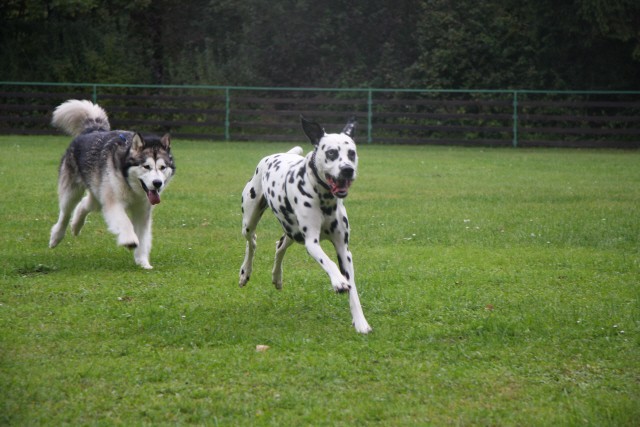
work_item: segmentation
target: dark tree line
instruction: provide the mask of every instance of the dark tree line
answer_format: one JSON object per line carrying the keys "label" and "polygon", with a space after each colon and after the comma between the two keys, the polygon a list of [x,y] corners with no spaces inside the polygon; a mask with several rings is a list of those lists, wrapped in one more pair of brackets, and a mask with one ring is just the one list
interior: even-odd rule
{"label": "dark tree line", "polygon": [[165,0],[3,0],[0,4],[0,80],[23,81],[239,85],[357,87],[575,89],[638,89],[640,81],[640,2],[636,0],[310,0],[197,0],[180,2]]}

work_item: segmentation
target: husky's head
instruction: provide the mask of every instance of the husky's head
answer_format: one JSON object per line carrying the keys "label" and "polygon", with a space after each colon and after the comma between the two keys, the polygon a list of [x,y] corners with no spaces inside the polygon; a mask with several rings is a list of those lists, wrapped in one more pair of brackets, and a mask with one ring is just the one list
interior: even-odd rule
{"label": "husky's head", "polygon": [[315,147],[315,165],[317,176],[329,189],[334,196],[340,198],[346,197],[351,184],[356,178],[358,159],[354,139],[357,122],[355,117],[350,118],[340,134],[327,134],[319,124],[308,120],[301,116],[301,121],[304,132]]}
{"label": "husky's head", "polygon": [[129,185],[137,191],[140,191],[145,193],[151,205],[155,205],[160,203],[160,194],[164,189],[175,172],[175,164],[170,151],[170,137],[167,133],[161,138],[153,136],[146,136],[143,138],[139,133],[135,133],[133,137],[129,154],[128,170],[127,172]]}

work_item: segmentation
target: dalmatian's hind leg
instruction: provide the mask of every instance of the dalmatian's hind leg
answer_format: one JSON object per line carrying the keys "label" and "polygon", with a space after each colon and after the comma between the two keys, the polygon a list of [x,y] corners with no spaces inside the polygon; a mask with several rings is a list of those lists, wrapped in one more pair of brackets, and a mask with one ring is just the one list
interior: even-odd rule
{"label": "dalmatian's hind leg", "polygon": [[242,200],[243,222],[243,226],[242,233],[246,240],[246,247],[244,260],[240,269],[239,280],[240,287],[244,287],[249,280],[252,272],[252,266],[257,244],[256,228],[267,206],[267,202],[262,193],[259,175],[257,175],[247,184],[243,192]]}
{"label": "dalmatian's hind leg", "polygon": [[288,248],[290,246],[293,244],[294,240],[289,237],[285,234],[276,242],[276,246],[275,259],[274,266],[272,272],[272,282],[278,290],[282,289],[282,267],[283,259]]}

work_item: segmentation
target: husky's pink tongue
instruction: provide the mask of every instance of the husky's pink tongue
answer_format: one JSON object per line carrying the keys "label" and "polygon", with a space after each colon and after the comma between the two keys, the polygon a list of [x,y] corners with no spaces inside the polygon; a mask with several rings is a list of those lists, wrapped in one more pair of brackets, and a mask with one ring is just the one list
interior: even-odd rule
{"label": "husky's pink tongue", "polygon": [[147,196],[149,201],[151,205],[156,205],[160,203],[161,202],[159,193],[155,190],[151,190],[147,191]]}

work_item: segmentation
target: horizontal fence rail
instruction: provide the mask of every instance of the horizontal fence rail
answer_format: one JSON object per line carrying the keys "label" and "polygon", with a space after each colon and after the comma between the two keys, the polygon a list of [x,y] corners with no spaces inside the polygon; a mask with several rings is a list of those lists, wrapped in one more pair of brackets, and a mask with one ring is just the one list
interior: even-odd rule
{"label": "horizontal fence rail", "polygon": [[300,141],[299,116],[303,114],[321,123],[329,132],[341,129],[347,118],[355,114],[360,124],[359,141],[389,144],[434,144],[530,147],[534,146],[640,148],[640,91],[577,91],[461,90],[294,88],[175,85],[131,85],[74,83],[0,82],[0,134],[59,134],[50,124],[52,110],[66,99],[88,99],[98,103],[108,111],[113,127],[151,132],[171,132],[174,137],[188,139],[227,140]]}

